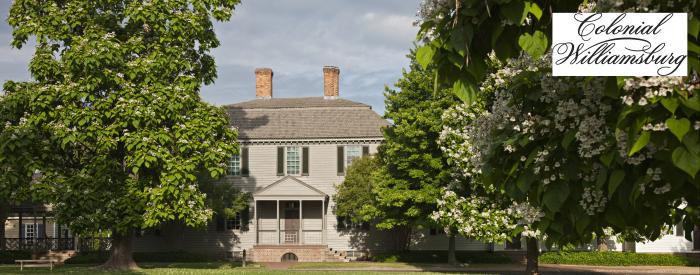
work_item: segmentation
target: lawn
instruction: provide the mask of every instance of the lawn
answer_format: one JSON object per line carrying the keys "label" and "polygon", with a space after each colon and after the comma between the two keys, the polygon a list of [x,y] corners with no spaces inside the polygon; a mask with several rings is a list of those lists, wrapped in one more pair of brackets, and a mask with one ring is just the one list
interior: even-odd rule
{"label": "lawn", "polygon": [[667,254],[663,254],[616,252],[546,252],[539,256],[540,263],[547,264],[591,265],[604,266],[642,266],[646,265],[659,266],[700,266],[700,254],[693,257],[687,257],[679,255]]}
{"label": "lawn", "polygon": [[[130,272],[106,272],[96,268],[94,265],[65,265],[60,267],[56,267],[51,274],[137,274],[167,274],[171,275],[188,274],[272,274],[287,275],[291,273],[304,274],[405,274],[401,272],[379,272],[357,271],[344,271],[346,272],[332,271],[286,270],[273,270],[258,266],[243,267],[233,264],[221,262],[215,263],[147,263],[139,264],[141,270]],[[0,274],[45,274],[49,273],[49,268],[28,268],[23,271],[19,271],[19,266],[15,265],[0,265]],[[393,264],[392,267],[401,267],[397,264]],[[439,274],[437,273],[422,273],[425,274]],[[318,266],[315,268],[321,268],[324,266]],[[337,263],[333,267],[338,267]],[[351,267],[360,267],[358,266],[348,266]],[[306,268],[312,268],[311,265]]]}

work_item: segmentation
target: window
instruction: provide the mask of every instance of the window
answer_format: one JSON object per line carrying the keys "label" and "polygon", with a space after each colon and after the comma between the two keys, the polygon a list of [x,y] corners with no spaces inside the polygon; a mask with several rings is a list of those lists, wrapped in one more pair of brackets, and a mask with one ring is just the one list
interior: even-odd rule
{"label": "window", "polygon": [[25,232],[24,237],[26,239],[31,239],[35,238],[36,234],[34,224],[24,224],[25,227],[24,234]]}
{"label": "window", "polygon": [[300,147],[286,147],[286,171],[288,175],[299,175],[301,172],[301,156]]}
{"label": "window", "polygon": [[356,223],[352,222],[352,220],[348,217],[342,217],[338,216],[337,219],[337,229],[362,230],[369,230],[370,226],[368,222]]}
{"label": "window", "polygon": [[229,175],[236,176],[240,176],[241,174],[241,160],[240,155],[236,154],[229,159],[227,170],[227,174]]}
{"label": "window", "polygon": [[433,227],[431,228],[430,229],[430,235],[443,235],[445,234],[445,230],[440,228]]}
{"label": "window", "polygon": [[362,155],[362,146],[346,146],[345,149],[345,163],[346,167],[350,165],[352,162],[354,160],[361,157]]}
{"label": "window", "polygon": [[235,215],[236,216],[226,219],[226,230],[240,230],[242,226],[242,221],[240,212]]}

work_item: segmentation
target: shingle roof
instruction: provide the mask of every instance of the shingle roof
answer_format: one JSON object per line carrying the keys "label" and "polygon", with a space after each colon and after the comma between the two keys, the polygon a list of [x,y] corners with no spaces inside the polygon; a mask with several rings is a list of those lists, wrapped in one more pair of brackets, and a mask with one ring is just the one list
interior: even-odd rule
{"label": "shingle roof", "polygon": [[382,137],[381,128],[388,125],[387,121],[374,112],[369,105],[342,99],[325,99],[321,97],[309,97],[305,98],[286,98],[258,99],[226,106],[232,125],[238,128],[239,134],[239,139],[292,139],[315,138],[347,138]]}

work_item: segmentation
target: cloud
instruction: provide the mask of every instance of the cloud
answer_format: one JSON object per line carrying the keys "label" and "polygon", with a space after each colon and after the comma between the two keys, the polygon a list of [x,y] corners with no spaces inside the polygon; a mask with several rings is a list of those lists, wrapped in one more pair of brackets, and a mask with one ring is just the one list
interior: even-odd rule
{"label": "cloud", "polygon": [[[215,30],[222,45],[212,52],[216,60],[218,71],[218,78],[214,84],[202,88],[202,99],[217,105],[227,104],[254,98],[254,67],[271,67],[275,72],[273,93],[275,97],[317,96],[322,94],[322,66],[335,65],[341,68],[341,97],[370,104],[381,114],[384,110],[382,93],[385,85],[391,85],[400,77],[402,68],[409,66],[406,55],[411,47],[417,30],[412,24],[419,0],[385,0],[381,1],[361,0],[247,0],[237,7],[230,22],[215,23]],[[33,51],[33,47],[26,47],[20,51],[8,48],[11,35],[9,26],[5,25],[0,28],[0,71],[2,79],[27,79],[29,75],[26,68]],[[6,17],[9,9],[7,1],[0,1],[0,14]]]}

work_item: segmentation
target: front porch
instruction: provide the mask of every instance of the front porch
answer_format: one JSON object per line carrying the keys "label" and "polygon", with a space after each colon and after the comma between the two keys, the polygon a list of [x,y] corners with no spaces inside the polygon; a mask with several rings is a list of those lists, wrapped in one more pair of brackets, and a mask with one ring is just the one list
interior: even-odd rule
{"label": "front porch", "polygon": [[287,176],[254,193],[255,245],[251,252],[253,261],[261,262],[299,261],[304,262],[321,262],[329,260],[329,249],[326,243],[326,211],[328,195],[292,176]]}
{"label": "front porch", "polygon": [[322,245],[326,244],[325,226],[326,222],[326,202],[328,195],[313,187],[291,176],[287,176],[254,193],[255,213],[255,223],[256,245]]}
{"label": "front porch", "polygon": [[325,220],[324,216],[325,200],[319,200],[259,200],[256,199],[255,203],[256,215],[256,244],[261,245],[320,245],[325,244]]}

